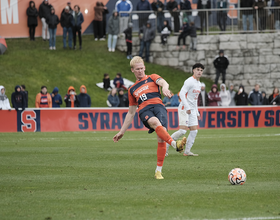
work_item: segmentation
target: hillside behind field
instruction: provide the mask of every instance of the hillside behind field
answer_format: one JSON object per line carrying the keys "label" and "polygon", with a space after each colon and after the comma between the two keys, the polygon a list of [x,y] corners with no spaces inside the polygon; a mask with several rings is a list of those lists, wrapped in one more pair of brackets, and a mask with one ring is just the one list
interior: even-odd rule
{"label": "hillside behind field", "polygon": [[[11,95],[16,85],[26,84],[26,88],[29,93],[29,99],[28,101],[29,107],[35,107],[35,98],[42,85],[48,86],[48,92],[52,92],[53,88],[57,86],[62,97],[65,95],[69,86],[74,86],[78,94],[81,85],[85,85],[89,94],[92,99],[92,107],[106,107],[106,101],[108,92],[97,87],[95,83],[102,82],[104,73],[109,73],[112,80],[118,72],[122,73],[122,76],[134,82],[135,80],[134,74],[130,71],[129,60],[127,60],[124,52],[117,51],[113,53],[109,53],[107,49],[107,42],[95,42],[93,36],[83,36],[83,49],[74,51],[68,49],[66,50],[62,49],[62,37],[57,37],[57,51],[49,51],[48,42],[44,42],[41,38],[37,38],[35,42],[24,39],[6,39],[8,49],[4,55],[0,56],[0,84],[6,88],[6,94],[10,100]],[[170,85],[170,89],[176,94],[182,87],[184,80],[191,75],[184,72],[170,67],[147,63],[146,66],[146,74],[156,73],[163,77]],[[207,91],[209,91],[212,84],[210,80],[203,78],[201,81],[205,82]],[[64,102],[61,107],[66,107]]]}

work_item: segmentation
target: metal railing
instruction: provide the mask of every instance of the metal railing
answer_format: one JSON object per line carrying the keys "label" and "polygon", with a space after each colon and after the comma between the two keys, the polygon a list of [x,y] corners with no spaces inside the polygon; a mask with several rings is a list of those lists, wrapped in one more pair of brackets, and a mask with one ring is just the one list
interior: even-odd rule
{"label": "metal railing", "polygon": [[[280,31],[280,7],[266,7],[262,9],[244,8],[211,9],[203,10],[193,10],[185,11],[181,10],[176,12],[170,12],[165,10],[161,13],[157,13],[153,11],[132,11],[129,15],[129,21],[133,23],[133,32],[138,32],[140,27],[149,20],[158,33],[160,32],[159,23],[163,20],[167,20],[175,35],[177,31],[173,31],[179,26],[181,28],[184,18],[187,18],[188,22],[194,22],[196,27],[201,30],[200,32],[207,35],[212,34],[219,34],[224,33],[224,34],[247,33],[272,32]],[[124,14],[129,14],[126,12],[120,12],[120,17]]]}

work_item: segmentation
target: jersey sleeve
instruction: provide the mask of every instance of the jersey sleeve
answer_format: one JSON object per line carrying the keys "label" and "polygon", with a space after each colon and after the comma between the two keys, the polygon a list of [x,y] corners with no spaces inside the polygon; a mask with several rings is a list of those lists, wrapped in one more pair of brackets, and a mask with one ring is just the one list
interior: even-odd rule
{"label": "jersey sleeve", "polygon": [[136,100],[131,94],[130,90],[129,88],[128,94],[129,102],[129,106],[133,106],[138,105],[137,101]]}
{"label": "jersey sleeve", "polygon": [[152,74],[151,73],[150,78],[156,83],[158,79],[162,78],[162,77],[156,74]]}
{"label": "jersey sleeve", "polygon": [[180,98],[184,107],[187,110],[185,111],[190,110],[190,107],[187,101],[186,95],[187,97],[188,91],[189,91],[191,86],[189,82],[187,81],[189,80],[185,80],[183,87],[181,89],[180,94]]}

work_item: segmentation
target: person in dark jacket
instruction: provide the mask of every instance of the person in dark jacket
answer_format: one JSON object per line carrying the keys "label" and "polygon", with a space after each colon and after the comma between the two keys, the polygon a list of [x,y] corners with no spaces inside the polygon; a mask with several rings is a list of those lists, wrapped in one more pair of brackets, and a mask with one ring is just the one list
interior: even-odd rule
{"label": "person in dark jacket", "polygon": [[164,8],[164,4],[159,0],[153,0],[153,3],[151,5],[152,9],[155,13],[157,17],[157,30],[159,34],[161,32],[163,28],[164,18],[164,14],[163,12]]}
{"label": "person in dark jacket", "polygon": [[124,91],[123,87],[122,89],[121,87],[118,91],[119,102],[120,100],[118,107],[128,107],[127,104],[128,100],[128,96],[125,96]]}
{"label": "person in dark jacket", "polygon": [[190,22],[190,32],[191,42],[190,49],[195,50],[196,52],[197,38],[197,27],[196,27],[194,22]]}
{"label": "person in dark jacket", "polygon": [[104,75],[103,82],[103,86],[104,90],[108,90],[109,88],[113,89],[112,88],[110,85],[110,78],[108,73],[105,73]]}
{"label": "person in dark jacket", "polygon": [[142,56],[144,48],[145,48],[145,56],[146,62],[149,62],[149,56],[150,46],[152,41],[155,37],[155,32],[154,28],[151,27],[151,23],[148,21],[146,25],[140,29],[139,38],[140,36],[140,47],[139,56],[143,58]]}
{"label": "person in dark jacket", "polygon": [[51,14],[47,17],[46,22],[48,24],[50,36],[49,45],[49,49],[52,50],[56,50],[56,34],[57,26],[59,23],[59,19],[57,15],[55,15],[55,10],[52,6],[51,10]]}
{"label": "person in dark jacket", "polygon": [[127,59],[132,59],[132,33],[133,23],[130,22],[128,25],[128,28],[124,30],[125,37],[127,48]]}
{"label": "person in dark jacket", "polygon": [[[242,18],[243,30],[246,31],[248,30],[253,31],[253,10],[243,10],[241,11],[242,15]],[[240,7],[243,8],[252,8],[253,4],[254,4],[254,0],[241,0],[240,3]],[[249,22],[249,26],[247,29],[247,18]]]}
{"label": "person in dark jacket", "polygon": [[[263,9],[267,6],[266,1],[260,0],[255,0],[253,6],[255,17],[255,19],[259,19],[258,23],[259,25],[259,29],[260,31],[264,31],[266,28],[266,20],[267,14],[266,9]],[[256,16],[256,12],[258,9],[258,16]],[[257,21],[256,22],[257,24]]]}
{"label": "person in dark jacket", "polygon": [[60,106],[62,103],[62,99],[60,94],[58,93],[59,91],[58,87],[55,87],[53,90],[51,95],[52,99],[52,107],[55,108],[60,108]]}
{"label": "person in dark jacket", "polygon": [[221,101],[220,93],[218,92],[218,88],[216,84],[213,84],[211,88],[211,90],[208,94],[208,106],[218,106],[218,102]]}
{"label": "person in dark jacket", "polygon": [[[139,0],[139,1],[136,7],[136,11],[150,11],[152,10],[151,5],[148,0]],[[150,13],[139,13],[138,16],[139,29],[146,25],[147,21],[148,23]]]}
{"label": "person in dark jacket", "polygon": [[61,20],[60,18],[61,25],[63,29],[63,48],[66,49],[66,43],[67,33],[68,35],[68,43],[69,49],[72,49],[72,44],[73,30],[72,32],[73,17],[69,10],[69,6],[67,6],[66,5],[65,10],[61,15]]}
{"label": "person in dark jacket", "polygon": [[105,7],[104,8],[102,15],[103,15],[103,38],[106,39],[106,35],[107,31],[106,32],[107,22],[107,14],[109,14],[109,11],[107,7],[101,2],[101,6]]}
{"label": "person in dark jacket", "polygon": [[72,21],[73,39],[74,46],[73,48],[75,51],[76,47],[76,34],[78,31],[79,45],[80,51],[82,48],[82,43],[81,30],[81,26],[84,21],[84,19],[83,15],[80,10],[80,7],[77,5],[74,6],[74,11],[72,13],[73,18]]}
{"label": "person in dark jacket", "polygon": [[228,68],[229,62],[228,57],[224,55],[224,51],[222,50],[220,50],[219,53],[219,55],[215,57],[213,64],[216,69],[216,76],[215,83],[217,86],[220,75],[221,72],[222,74],[222,82],[225,83],[226,75],[226,69]]}
{"label": "person in dark jacket", "polygon": [[29,3],[29,7],[27,9],[26,13],[28,17],[28,21],[29,33],[30,39],[31,41],[35,41],[35,28],[37,27],[38,23],[37,19],[38,15],[38,12],[35,6],[35,5],[34,1],[30,1]]}
{"label": "person in dark jacket", "polygon": [[108,105],[111,107],[118,107],[120,102],[119,98],[117,94],[117,89],[115,88],[113,88],[110,92],[107,99]]}
{"label": "person in dark jacket", "polygon": [[262,105],[269,105],[269,101],[267,97],[266,96],[266,92],[264,91],[260,92],[262,93]]}
{"label": "person in dark jacket", "polygon": [[[275,28],[279,33],[280,29],[280,8],[276,9],[273,9],[274,19],[275,24]],[[273,1],[271,6],[274,7],[280,7],[280,0],[275,0]]]}
{"label": "person in dark jacket", "polygon": [[167,37],[171,34],[172,30],[170,26],[169,25],[168,21],[166,19],[163,23],[163,26],[161,32],[161,37],[160,35],[161,40],[161,44],[163,45],[167,44]]}
{"label": "person in dark jacket", "polygon": [[275,87],[272,94],[269,96],[269,104],[272,105],[280,105],[280,101],[279,90],[277,87]]}
{"label": "person in dark jacket", "polygon": [[[206,17],[207,15],[209,16],[211,12],[209,10],[208,12],[204,11],[200,11],[199,10],[198,15],[200,18],[200,22],[201,34],[203,34],[204,29],[206,32],[207,25],[207,21]],[[198,0],[197,9],[202,10],[212,9],[211,8],[211,4],[210,0]]]}
{"label": "person in dark jacket", "polygon": [[183,49],[187,48],[186,47],[186,38],[189,34],[190,36],[190,27],[188,23],[186,22],[188,21],[186,17],[185,19],[184,17],[183,24],[180,30],[179,29],[180,35],[179,34],[178,39],[177,48],[175,49],[179,50],[180,48],[180,42],[182,38],[183,41]]}
{"label": "person in dark jacket", "polygon": [[23,85],[21,85],[21,90],[24,95],[25,101],[25,105],[26,103],[25,107],[28,108],[28,91],[26,91],[26,87],[23,83]]}
{"label": "person in dark jacket", "polygon": [[109,19],[108,26],[108,51],[111,52],[115,52],[115,49],[119,32],[119,16],[117,11],[113,11],[113,13]]}
{"label": "person in dark jacket", "polygon": [[223,9],[225,10],[221,10],[217,11],[217,22],[219,26],[221,31],[226,31],[227,18],[228,6],[228,0],[217,0],[217,3],[216,4],[218,9]]}
{"label": "person in dark jacket", "polygon": [[259,86],[260,88],[259,84],[256,84],[254,89],[249,93],[248,98],[249,104],[254,105],[262,105],[263,98],[261,92],[259,90]]}
{"label": "person in dark jacket", "polygon": [[39,7],[39,16],[41,20],[42,24],[42,38],[44,41],[49,40],[49,31],[48,26],[46,22],[47,17],[50,15],[52,6],[53,5],[49,4],[48,0],[43,0],[43,1]]}
{"label": "person in dark jacket", "polygon": [[80,88],[80,94],[78,95],[79,105],[78,107],[91,107],[91,97],[87,94],[87,90],[85,85],[82,85]]}
{"label": "person in dark jacket", "polygon": [[171,12],[170,13],[174,20],[174,31],[175,33],[179,32],[180,27],[179,12],[178,4],[175,0],[171,0],[167,3],[166,8],[167,10]]}
{"label": "person in dark jacket", "polygon": [[64,98],[65,104],[66,102],[66,107],[72,107],[70,108],[78,107],[79,105],[79,100],[77,94],[76,96],[75,88],[72,86],[71,85],[68,89],[67,93]]}
{"label": "person in dark jacket", "polygon": [[161,31],[161,44],[163,45],[167,44],[167,39],[170,34],[171,34],[172,30],[170,26],[169,27],[169,23],[168,20],[165,20],[163,24],[163,27]]}
{"label": "person in dark jacket", "polygon": [[15,88],[15,92],[13,92],[11,96],[11,100],[13,108],[15,108],[16,111],[20,110],[18,109],[21,108],[23,112],[25,109],[26,103],[25,105],[26,100],[25,102],[25,97],[21,90],[20,86],[18,84]]}
{"label": "person in dark jacket", "polygon": [[245,86],[240,85],[238,92],[236,93],[234,98],[236,102],[236,106],[244,106],[248,105],[248,94],[245,92],[244,87]]}

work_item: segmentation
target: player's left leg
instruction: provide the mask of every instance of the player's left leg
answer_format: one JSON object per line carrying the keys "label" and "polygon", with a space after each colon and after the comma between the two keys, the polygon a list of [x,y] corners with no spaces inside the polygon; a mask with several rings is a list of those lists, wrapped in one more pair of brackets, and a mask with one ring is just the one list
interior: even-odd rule
{"label": "player's left leg", "polygon": [[197,127],[198,129],[198,121],[196,113],[192,113],[190,114],[189,115],[189,126],[190,132],[188,136],[186,145],[184,153],[184,156],[198,156],[198,154],[195,154],[191,152],[191,149],[193,145],[198,132]]}
{"label": "player's left leg", "polygon": [[155,171],[155,178],[158,179],[164,179],[164,177],[162,175],[162,168],[165,156],[166,149],[166,145],[164,141],[160,138],[157,136],[158,143],[157,154],[157,167]]}

